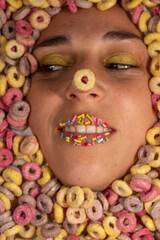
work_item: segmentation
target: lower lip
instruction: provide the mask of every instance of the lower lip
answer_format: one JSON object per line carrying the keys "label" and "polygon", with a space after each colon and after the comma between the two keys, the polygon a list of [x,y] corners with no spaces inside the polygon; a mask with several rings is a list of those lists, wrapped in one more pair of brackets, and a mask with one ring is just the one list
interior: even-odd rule
{"label": "lower lip", "polygon": [[67,143],[71,143],[72,145],[79,146],[94,146],[96,144],[100,144],[100,143],[104,144],[108,142],[110,138],[113,133],[114,132],[110,132],[108,135],[105,133],[88,133],[90,134],[84,133],[66,132],[64,132],[60,131],[61,138],[63,138]]}

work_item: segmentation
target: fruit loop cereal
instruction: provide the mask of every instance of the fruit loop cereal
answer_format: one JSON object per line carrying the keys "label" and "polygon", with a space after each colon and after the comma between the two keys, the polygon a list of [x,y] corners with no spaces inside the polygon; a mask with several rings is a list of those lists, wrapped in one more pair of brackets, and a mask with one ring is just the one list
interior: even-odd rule
{"label": "fruit loop cereal", "polygon": [[[22,131],[27,128],[27,121],[30,111],[30,106],[25,100],[31,84],[30,75],[36,71],[38,67],[37,61],[31,53],[33,46],[38,39],[41,31],[49,26],[52,17],[60,12],[67,5],[73,14],[77,12],[79,8],[91,8],[95,3],[99,10],[103,11],[108,9],[116,4],[116,0],[93,0],[87,1],[79,0],[0,0],[0,27],[1,31],[0,42],[0,136],[0,224],[0,240],[13,239],[19,240],[28,239],[52,239],[59,240],[63,239],[72,240],[106,239],[111,240],[160,240],[160,181],[159,177],[160,167],[160,126],[159,122],[146,133],[147,144],[139,149],[137,162],[122,180],[115,180],[104,192],[93,192],[90,188],[75,186],[70,187],[62,186],[47,165],[37,139],[34,135],[24,137],[16,135],[13,130]],[[160,110],[160,19],[159,0],[133,0],[125,1],[121,3],[126,11],[130,11],[132,15],[132,20],[145,35],[144,42],[148,47],[148,54],[152,59],[150,69],[152,76],[149,85],[152,95],[153,106],[157,114]],[[61,137],[77,146],[91,146],[97,143],[107,143],[110,129],[107,123],[86,113],[75,115],[72,119],[60,124]],[[90,90],[95,84],[95,75],[90,69],[80,69],[75,74],[73,80],[73,86],[82,93]],[[75,123],[79,125],[91,125],[105,128],[104,132],[93,139],[83,135],[64,135],[63,128],[74,127]]]}

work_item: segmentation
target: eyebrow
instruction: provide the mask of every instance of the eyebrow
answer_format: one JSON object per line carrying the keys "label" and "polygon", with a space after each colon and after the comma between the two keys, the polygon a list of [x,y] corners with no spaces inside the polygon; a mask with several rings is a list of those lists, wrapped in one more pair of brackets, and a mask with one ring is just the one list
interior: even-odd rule
{"label": "eyebrow", "polygon": [[[71,45],[71,38],[69,36],[61,35],[57,35],[57,36],[46,39],[35,46],[34,51],[36,48],[43,47],[57,46],[62,45]],[[124,31],[110,31],[106,33],[105,33],[103,37],[102,36],[102,40],[120,40],[133,39],[131,38],[141,40],[143,42],[141,38],[137,35],[133,33]]]}

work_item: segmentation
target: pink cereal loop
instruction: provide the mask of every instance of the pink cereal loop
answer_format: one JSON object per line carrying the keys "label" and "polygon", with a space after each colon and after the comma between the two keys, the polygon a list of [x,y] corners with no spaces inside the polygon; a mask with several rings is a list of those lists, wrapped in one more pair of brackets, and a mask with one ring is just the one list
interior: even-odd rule
{"label": "pink cereal loop", "polygon": [[67,0],[68,6],[70,10],[72,13],[76,13],[77,11],[77,7],[74,1],[75,0]]}
{"label": "pink cereal loop", "polygon": [[105,190],[104,193],[103,193],[106,198],[107,198],[109,205],[111,205],[115,204],[115,203],[118,199],[118,194],[113,191],[113,189],[109,188]]}
{"label": "pink cereal loop", "polygon": [[141,5],[139,5],[135,8],[134,8],[132,16],[132,21],[134,24],[138,24],[141,13],[144,11],[144,7]]}
{"label": "pink cereal loop", "polygon": [[27,53],[23,56],[26,56],[28,59],[30,63],[31,67],[31,73],[33,73],[37,71],[38,67],[38,65],[37,61],[33,55],[29,53]]}
{"label": "pink cereal loop", "polygon": [[0,8],[4,10],[5,8],[6,10],[6,1],[4,0],[0,0]]}
{"label": "pink cereal loop", "polygon": [[16,20],[15,27],[17,32],[25,36],[28,36],[32,34],[32,26],[27,21],[23,20],[18,20],[17,22]]}
{"label": "pink cereal loop", "polygon": [[140,198],[142,202],[149,202],[153,200],[159,195],[160,191],[160,190],[156,185],[152,185],[152,186],[149,192],[145,193],[146,192],[142,192],[140,195]]}
{"label": "pink cereal loop", "polygon": [[30,191],[30,195],[34,198],[36,198],[41,192],[41,188],[39,187],[33,187]]}
{"label": "pink cereal loop", "polygon": [[[153,16],[158,15],[159,15],[159,8],[160,7],[156,6],[154,7],[153,8]],[[160,4],[160,1],[158,0],[159,2]],[[152,1],[155,2],[154,0]]]}
{"label": "pink cereal loop", "polygon": [[[8,106],[6,106],[3,102],[1,97],[0,99],[0,109],[4,110],[6,112],[10,111],[9,110]],[[4,96],[5,96],[5,95],[4,94]]]}
{"label": "pink cereal loop", "polygon": [[13,214],[13,218],[15,222],[16,223],[21,225],[25,225],[29,223],[32,219],[32,213],[30,209],[27,205],[20,205],[14,210]]}
{"label": "pink cereal loop", "polygon": [[[136,217],[130,213],[123,213],[125,214],[121,214],[118,219],[117,222],[117,227],[123,232],[129,232],[133,231],[136,226],[137,223],[136,218]],[[128,224],[125,225],[125,221],[126,219],[128,220]]]}
{"label": "pink cereal loop", "polygon": [[12,153],[9,149],[5,148],[0,148],[0,167],[8,167],[13,161],[13,157]]}
{"label": "pink cereal loop", "polygon": [[147,180],[140,178],[132,178],[131,183],[130,181],[130,185],[131,189],[137,192],[145,192],[149,191],[151,187],[151,182],[150,184]]}
{"label": "pink cereal loop", "polygon": [[[23,95],[22,91],[18,88],[9,88],[6,92],[2,99],[3,99],[3,103],[7,106],[9,107],[15,102],[19,101],[23,99]],[[1,108],[1,104],[0,106]]]}
{"label": "pink cereal loop", "polygon": [[132,237],[133,240],[141,240],[143,236],[147,236],[150,235],[150,232],[148,228],[144,228],[140,230],[133,234]]}
{"label": "pink cereal loop", "polygon": [[153,108],[157,111],[158,110],[157,106],[157,102],[160,98],[160,96],[155,94],[152,94],[151,98],[152,100]]}
{"label": "pink cereal loop", "polygon": [[22,166],[22,174],[25,179],[31,181],[35,181],[40,177],[41,173],[41,169],[38,164],[33,162],[29,162]]}
{"label": "pink cereal loop", "polygon": [[6,136],[6,145],[9,150],[12,150],[13,144],[13,137],[17,135],[12,131],[8,130]]}

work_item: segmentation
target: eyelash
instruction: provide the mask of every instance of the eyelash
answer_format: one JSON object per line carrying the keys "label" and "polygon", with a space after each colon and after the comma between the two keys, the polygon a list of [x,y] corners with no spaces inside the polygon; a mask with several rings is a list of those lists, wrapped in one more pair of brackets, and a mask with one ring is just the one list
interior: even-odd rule
{"label": "eyelash", "polygon": [[[114,63],[109,63],[111,64],[107,64],[105,67],[110,70],[119,71],[127,70],[128,69],[132,68],[136,68],[139,66],[131,65],[124,64]],[[62,70],[64,68],[66,68],[66,66],[58,65],[41,65],[43,66],[39,66],[38,71],[41,72],[54,72]]]}

